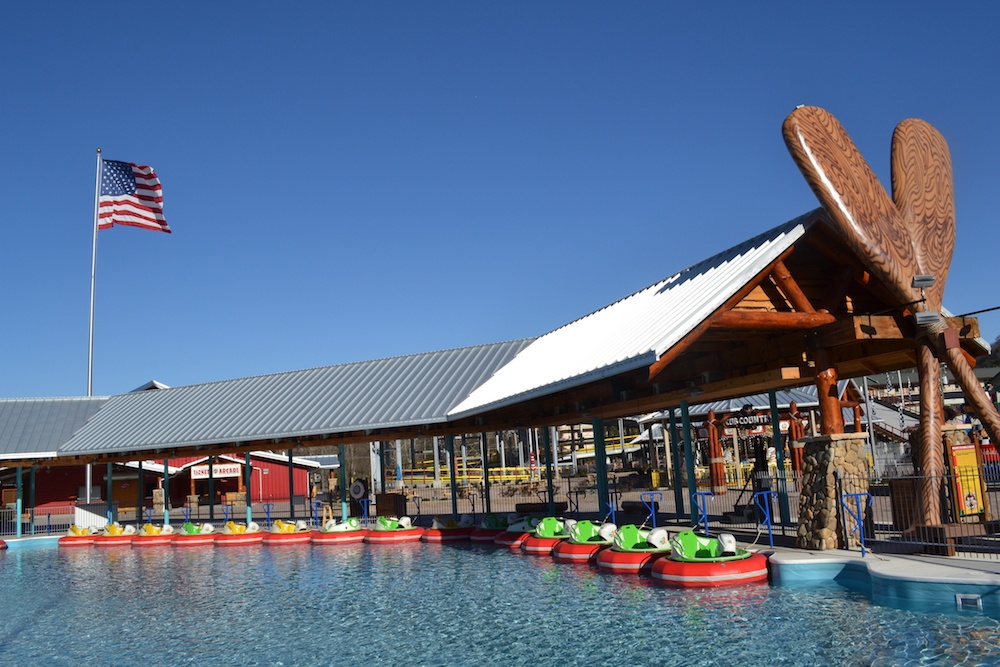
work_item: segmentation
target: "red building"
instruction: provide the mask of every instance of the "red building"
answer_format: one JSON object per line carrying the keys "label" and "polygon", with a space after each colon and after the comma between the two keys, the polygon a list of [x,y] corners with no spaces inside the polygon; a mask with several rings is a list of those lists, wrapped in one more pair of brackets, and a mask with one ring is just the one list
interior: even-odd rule
{"label": "red building", "polygon": [[[210,502],[209,489],[213,490],[216,504],[235,502],[246,490],[245,475],[246,459],[244,454],[212,456],[211,476],[209,472],[209,457],[192,457],[169,459],[166,471],[163,460],[92,466],[90,499],[96,503],[108,499],[108,481],[109,469],[111,482],[110,498],[121,510],[154,506],[155,490],[164,488],[164,471],[167,476],[171,507],[180,507],[190,503],[196,495],[198,504],[206,505]],[[250,453],[250,497],[252,502],[286,502],[291,498],[306,500],[311,498],[313,481],[309,473],[319,470],[320,464],[304,457],[293,457],[289,466],[289,456],[260,451]],[[69,504],[86,499],[86,466],[54,466],[35,470],[33,475],[25,470],[22,481],[26,507],[50,504]],[[15,494],[14,470],[6,469],[0,476],[4,497]],[[144,499],[139,502],[140,489]],[[140,484],[140,465],[143,477]]]}

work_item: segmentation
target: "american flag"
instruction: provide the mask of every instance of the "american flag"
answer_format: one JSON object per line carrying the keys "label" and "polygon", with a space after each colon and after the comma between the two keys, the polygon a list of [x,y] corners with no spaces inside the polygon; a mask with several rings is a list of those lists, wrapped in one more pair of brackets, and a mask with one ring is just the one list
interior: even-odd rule
{"label": "american flag", "polygon": [[98,223],[99,229],[109,228],[115,224],[140,227],[170,233],[170,229],[163,214],[162,186],[153,169],[149,166],[110,160],[104,160],[102,164],[99,203]]}

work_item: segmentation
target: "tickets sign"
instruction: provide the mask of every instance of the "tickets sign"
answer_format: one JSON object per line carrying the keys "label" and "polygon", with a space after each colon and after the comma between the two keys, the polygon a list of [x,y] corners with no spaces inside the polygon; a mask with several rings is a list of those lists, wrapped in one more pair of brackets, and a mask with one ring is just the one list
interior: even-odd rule
{"label": "tickets sign", "polygon": [[[243,464],[231,463],[229,464],[216,464],[212,466],[214,478],[238,477],[242,474]],[[209,479],[209,466],[208,464],[190,467],[192,479]]]}

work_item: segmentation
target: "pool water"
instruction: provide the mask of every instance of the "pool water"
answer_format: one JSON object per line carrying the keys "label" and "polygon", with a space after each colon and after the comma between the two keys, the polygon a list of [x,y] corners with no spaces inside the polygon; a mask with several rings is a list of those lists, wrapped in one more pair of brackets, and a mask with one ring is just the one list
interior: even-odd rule
{"label": "pool water", "polygon": [[1000,621],[979,615],[917,612],[875,606],[864,596],[835,585],[786,588],[762,584],[727,589],[677,590],[656,586],[646,579],[602,574],[595,570],[485,547],[420,544],[368,546],[364,545],[213,548],[83,549],[24,549],[0,553],[0,665],[113,666],[248,665],[305,667],[339,665],[593,665],[732,665],[737,667],[811,665],[1000,665]]}

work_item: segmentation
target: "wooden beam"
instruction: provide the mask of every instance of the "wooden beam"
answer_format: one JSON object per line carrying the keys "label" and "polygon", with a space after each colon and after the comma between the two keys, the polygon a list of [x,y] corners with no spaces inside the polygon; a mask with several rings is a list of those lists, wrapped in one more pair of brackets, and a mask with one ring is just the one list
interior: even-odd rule
{"label": "wooden beam", "polygon": [[802,313],[811,313],[816,312],[809,300],[791,274],[783,261],[780,259],[774,263],[770,276],[778,287],[792,305],[795,310]]}
{"label": "wooden beam", "polygon": [[827,313],[812,312],[806,313],[793,312],[741,311],[732,310],[721,314],[713,321],[712,328],[767,331],[780,331],[807,330],[834,323],[837,319],[834,315]]}
{"label": "wooden beam", "polygon": [[[773,263],[763,269],[734,294],[717,310],[689,332],[649,367],[648,378],[651,382],[658,375],[675,359],[681,354],[694,342],[698,340],[714,323],[716,319],[734,307],[754,289],[764,277],[769,274]],[[790,256],[794,248],[794,245],[780,255],[775,261],[781,261]]]}
{"label": "wooden beam", "polygon": [[747,394],[759,392],[773,388],[777,389],[798,386],[810,383],[809,370],[803,367],[787,366],[723,380],[698,386],[700,393],[694,395],[687,389],[674,391],[596,407],[590,411],[593,416],[605,419],[676,407],[683,399],[692,402],[701,402],[736,397]]}
{"label": "wooden beam", "polygon": [[[817,332],[816,345],[831,348],[855,343],[861,341],[884,340],[913,340],[917,330],[912,321],[898,315],[858,315],[840,318],[835,322],[825,326]],[[978,322],[975,318],[950,317],[943,318],[947,328],[957,330],[961,340],[973,340],[980,337]]]}

